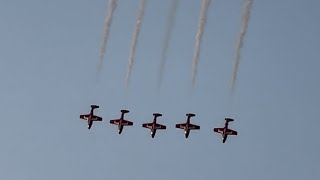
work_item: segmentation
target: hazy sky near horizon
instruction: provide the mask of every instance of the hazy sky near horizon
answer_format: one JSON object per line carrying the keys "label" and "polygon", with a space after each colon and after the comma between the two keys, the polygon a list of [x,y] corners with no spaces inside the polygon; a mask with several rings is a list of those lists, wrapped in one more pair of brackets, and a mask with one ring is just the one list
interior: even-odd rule
{"label": "hazy sky near horizon", "polygon": [[[0,130],[0,179],[13,180],[54,180],[151,179],[155,180],[166,179],[186,180],[199,179],[223,179],[254,180],[286,179],[295,180],[305,179],[320,180],[320,143],[319,139],[320,77],[320,47],[319,0],[295,0],[269,1],[255,0],[243,49],[234,96],[229,96],[229,85],[234,57],[236,37],[239,30],[242,1],[231,1],[213,0],[210,5],[206,28],[203,36],[196,85],[192,89],[192,58],[201,0],[180,0],[161,89],[157,89],[158,74],[166,21],[170,0],[147,0],[144,19],[142,23],[129,89],[125,91],[125,79],[132,35],[139,0],[119,0],[114,16],[102,71],[97,80],[97,69],[100,45],[108,1],[66,0],[45,1],[41,0],[1,0],[0,7],[0,111],[2,115]],[[148,130],[141,127],[142,123],[152,121],[153,112],[164,113],[159,122],[167,125],[167,130],[157,132],[156,137],[152,139]],[[215,127],[223,126],[225,117],[235,118],[229,127],[239,132],[238,136],[228,138],[226,143],[222,144],[220,136],[211,130]],[[118,136],[116,127],[109,124],[109,120],[119,117],[121,108],[131,110],[125,117],[134,122],[134,126],[124,129],[122,134]],[[192,131],[186,140],[182,131],[174,128],[176,123],[185,122],[188,111],[197,114],[191,121],[201,126],[201,131]],[[99,105],[96,114],[103,117],[103,122],[94,123],[91,130],[87,129],[85,121],[79,119],[79,115],[89,112],[91,103]]]}

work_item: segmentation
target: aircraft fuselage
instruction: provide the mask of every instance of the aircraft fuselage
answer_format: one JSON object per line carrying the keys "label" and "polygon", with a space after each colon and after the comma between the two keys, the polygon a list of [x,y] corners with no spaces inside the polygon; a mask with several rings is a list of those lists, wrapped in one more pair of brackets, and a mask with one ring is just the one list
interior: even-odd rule
{"label": "aircraft fuselage", "polygon": [[88,129],[91,129],[93,123],[92,119],[93,115],[93,110],[92,108],[89,116],[87,120],[88,124]]}
{"label": "aircraft fuselage", "polygon": [[118,126],[118,133],[121,134],[123,129],[123,126],[121,122],[120,123]]}
{"label": "aircraft fuselage", "polygon": [[90,117],[88,120],[88,129],[91,129],[91,127],[93,123],[93,122]]}
{"label": "aircraft fuselage", "polygon": [[225,125],[222,136],[222,140],[224,144],[225,143],[227,139],[228,135],[227,133],[228,127],[228,122],[226,122]]}
{"label": "aircraft fuselage", "polygon": [[225,143],[227,139],[228,136],[225,129],[222,135],[222,139],[223,143]]}
{"label": "aircraft fuselage", "polygon": [[190,131],[190,129],[185,129],[185,138],[188,138]]}
{"label": "aircraft fuselage", "polygon": [[156,133],[156,121],[154,121],[151,129],[151,137],[154,138]]}
{"label": "aircraft fuselage", "polygon": [[156,129],[151,129],[151,137],[154,138],[156,134]]}

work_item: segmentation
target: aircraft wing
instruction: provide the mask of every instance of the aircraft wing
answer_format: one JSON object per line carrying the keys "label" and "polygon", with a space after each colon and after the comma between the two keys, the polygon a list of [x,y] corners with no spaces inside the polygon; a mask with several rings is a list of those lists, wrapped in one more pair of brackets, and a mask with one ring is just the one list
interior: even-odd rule
{"label": "aircraft wing", "polygon": [[224,128],[214,128],[214,130],[213,128],[214,132],[218,133],[223,134],[223,132]]}
{"label": "aircraft wing", "polygon": [[231,135],[237,135],[237,131],[235,131],[231,129],[227,129],[226,134]]}
{"label": "aircraft wing", "polygon": [[199,130],[200,128],[200,126],[199,125],[189,124],[189,129],[192,130]]}
{"label": "aircraft wing", "polygon": [[93,115],[92,118],[93,121],[102,121],[102,117],[96,116],[97,115]]}
{"label": "aircraft wing", "polygon": [[176,128],[184,129],[186,125],[186,123],[182,123],[180,124],[176,124]]}
{"label": "aircraft wing", "polygon": [[120,123],[120,119],[113,119],[115,120],[110,120],[110,124],[112,124],[119,125]]}
{"label": "aircraft wing", "polygon": [[161,124],[156,124],[155,127],[157,129],[166,129],[166,126]]}
{"label": "aircraft wing", "polygon": [[146,123],[142,124],[142,127],[150,129],[152,128],[153,123]]}
{"label": "aircraft wing", "polygon": [[84,115],[80,115],[80,119],[88,120],[88,116],[89,118],[90,114],[82,114]]}
{"label": "aircraft wing", "polygon": [[133,124],[133,122],[126,120],[122,120],[122,125],[125,126],[132,126]]}

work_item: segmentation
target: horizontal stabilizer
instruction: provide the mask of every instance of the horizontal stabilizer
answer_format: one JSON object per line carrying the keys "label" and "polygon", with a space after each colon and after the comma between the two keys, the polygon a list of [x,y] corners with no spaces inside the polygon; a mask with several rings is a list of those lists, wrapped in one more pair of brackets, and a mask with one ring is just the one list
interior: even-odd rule
{"label": "horizontal stabilizer", "polygon": [[191,113],[187,113],[186,116],[191,117],[197,116],[195,114]]}
{"label": "horizontal stabilizer", "polygon": [[99,108],[99,106],[97,105],[91,105],[91,108],[94,109]]}
{"label": "horizontal stabilizer", "polygon": [[152,114],[156,117],[162,116],[162,114],[160,113],[154,113]]}
{"label": "horizontal stabilizer", "polygon": [[125,114],[125,113],[129,113],[131,111],[127,110],[121,110],[121,112]]}
{"label": "horizontal stabilizer", "polygon": [[226,121],[231,122],[235,120],[231,118],[225,118]]}

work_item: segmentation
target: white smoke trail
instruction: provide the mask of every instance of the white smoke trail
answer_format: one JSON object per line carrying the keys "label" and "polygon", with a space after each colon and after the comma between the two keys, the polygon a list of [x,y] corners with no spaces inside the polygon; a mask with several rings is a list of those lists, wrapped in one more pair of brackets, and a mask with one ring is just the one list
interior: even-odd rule
{"label": "white smoke trail", "polygon": [[241,49],[243,46],[244,39],[248,28],[248,24],[251,12],[252,4],[253,4],[253,0],[244,0],[243,5],[243,11],[241,17],[241,26],[240,31],[237,38],[236,45],[235,59],[233,67],[231,82],[231,94],[233,94],[237,78],[237,74],[239,66],[241,54]]}
{"label": "white smoke trail", "polygon": [[169,13],[167,17],[167,22],[165,30],[165,36],[162,49],[161,58],[160,68],[159,75],[158,84],[158,88],[160,88],[162,83],[163,78],[163,74],[167,58],[167,55],[169,47],[173,29],[174,28],[176,15],[177,9],[179,4],[179,0],[171,0],[170,8]]}
{"label": "white smoke trail", "polygon": [[129,63],[127,72],[126,81],[126,89],[128,86],[129,82],[133,65],[134,64],[134,60],[136,51],[136,48],[140,31],[143,18],[144,14],[145,4],[146,1],[144,0],[140,0],[139,11],[138,9],[138,14],[135,26],[133,33],[132,42],[130,49],[129,59]]}
{"label": "white smoke trail", "polygon": [[198,22],[198,30],[197,30],[195,43],[193,59],[192,68],[193,73],[192,76],[192,83],[194,87],[195,83],[197,72],[198,65],[199,61],[199,57],[201,44],[202,38],[206,23],[208,10],[211,0],[202,0],[200,14]]}
{"label": "white smoke trail", "polygon": [[113,14],[117,6],[117,0],[109,0],[108,11],[108,13],[105,18],[104,25],[105,25],[104,28],[103,34],[100,46],[99,61],[98,68],[98,72],[100,72],[102,68],[103,64],[103,61],[106,50],[107,43],[111,27],[113,16]]}

